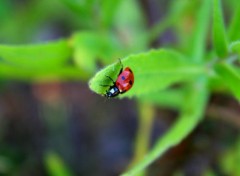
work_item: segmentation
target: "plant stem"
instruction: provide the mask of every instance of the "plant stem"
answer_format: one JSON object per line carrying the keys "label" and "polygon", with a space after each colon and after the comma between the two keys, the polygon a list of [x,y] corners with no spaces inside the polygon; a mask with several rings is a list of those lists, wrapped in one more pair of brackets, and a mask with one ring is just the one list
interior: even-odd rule
{"label": "plant stem", "polygon": [[[134,156],[132,161],[130,165],[128,166],[130,167],[134,165],[143,159],[146,153],[148,152],[150,139],[151,135],[151,131],[154,118],[154,109],[152,105],[144,102],[140,102],[138,105],[139,113],[139,124],[136,139],[134,149]],[[139,174],[139,176],[144,176],[146,171],[144,171]]]}

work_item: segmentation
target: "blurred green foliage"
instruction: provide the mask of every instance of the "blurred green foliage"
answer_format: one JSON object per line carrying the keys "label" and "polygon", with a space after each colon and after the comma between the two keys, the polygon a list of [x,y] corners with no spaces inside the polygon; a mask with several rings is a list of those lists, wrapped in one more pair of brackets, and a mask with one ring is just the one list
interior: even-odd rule
{"label": "blurred green foliage", "polygon": [[[218,88],[223,89],[222,94],[231,94],[235,99],[240,100],[240,79],[239,60],[240,50],[239,39],[240,17],[239,6],[236,0],[227,1],[213,0],[191,1],[187,0],[171,1],[168,6],[168,13],[154,25],[150,25],[150,21],[137,0],[101,0],[51,0],[29,0],[23,3],[16,1],[1,0],[0,5],[0,42],[0,80],[19,80],[28,82],[62,80],[68,81],[77,80],[86,83],[92,77],[89,86],[95,92],[102,95],[108,90],[99,85],[104,84],[112,84],[105,79],[106,75],[116,78],[119,70],[118,58],[122,58],[123,64],[132,68],[135,76],[135,82],[133,87],[130,91],[125,93],[122,97],[135,97],[138,102],[144,102],[178,110],[179,116],[172,128],[163,136],[158,139],[155,147],[148,152],[144,151],[141,156],[147,155],[134,161],[134,167],[122,175],[127,176],[136,175],[162,155],[170,148],[180,143],[200,122],[204,115],[209,98]],[[47,153],[45,163],[51,176],[71,175],[60,156],[54,153]],[[156,46],[155,44],[169,29],[174,33],[175,41],[169,44],[161,43]],[[225,26],[224,12],[222,2],[232,8],[231,20]],[[223,166],[229,174],[229,168],[234,167],[230,151],[229,162],[223,162]],[[0,158],[3,163],[0,172],[8,172],[10,166]],[[99,67],[108,66],[98,72]],[[141,117],[140,124],[146,120]],[[139,112],[140,116],[145,112]],[[213,24],[209,25],[212,19]],[[155,46],[155,50],[151,50]]]}
{"label": "blurred green foliage", "polygon": [[46,166],[48,170],[50,176],[71,176],[72,174],[66,166],[66,165],[62,160],[56,153],[52,152],[48,152],[45,157],[45,160]]}

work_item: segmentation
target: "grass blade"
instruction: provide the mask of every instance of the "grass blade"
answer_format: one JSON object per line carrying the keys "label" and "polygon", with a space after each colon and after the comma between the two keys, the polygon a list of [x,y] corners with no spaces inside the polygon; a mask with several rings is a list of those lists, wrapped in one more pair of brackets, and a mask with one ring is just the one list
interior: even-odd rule
{"label": "grass blade", "polygon": [[240,25],[240,4],[237,4],[237,8],[233,9],[235,10],[234,14],[230,23],[230,26],[228,32],[228,36],[230,41],[235,41],[240,39],[240,35],[239,31]]}
{"label": "grass blade", "polygon": [[219,0],[213,0],[213,42],[215,50],[217,54],[220,58],[225,58],[228,53],[228,45],[226,33],[224,23],[222,11],[221,5],[221,1]]}
{"label": "grass blade", "polygon": [[206,47],[206,41],[208,28],[210,20],[210,12],[211,2],[208,0],[204,0],[202,3],[202,5],[197,15],[196,22],[197,20],[197,23],[193,33],[193,39],[191,42],[191,46],[192,46],[190,50],[191,52],[190,56],[191,56],[193,61],[197,63],[201,63],[203,59],[205,53]]}
{"label": "grass blade", "polygon": [[72,176],[71,172],[70,171],[64,163],[61,157],[55,153],[53,152],[48,152],[45,156],[45,165],[50,176]]}
{"label": "grass blade", "polygon": [[55,68],[60,67],[67,63],[69,60],[71,52],[71,49],[68,44],[66,40],[59,40],[59,41],[44,43],[45,44],[29,45],[12,46],[4,45],[0,45],[0,61],[14,66],[22,67],[26,69],[31,68],[29,69],[48,68]]}
{"label": "grass blade", "polygon": [[229,87],[229,88],[232,92],[235,97],[240,101],[240,74],[236,71],[234,67],[228,64],[223,63],[215,66],[215,70],[220,77],[221,77],[222,81],[225,85]]}

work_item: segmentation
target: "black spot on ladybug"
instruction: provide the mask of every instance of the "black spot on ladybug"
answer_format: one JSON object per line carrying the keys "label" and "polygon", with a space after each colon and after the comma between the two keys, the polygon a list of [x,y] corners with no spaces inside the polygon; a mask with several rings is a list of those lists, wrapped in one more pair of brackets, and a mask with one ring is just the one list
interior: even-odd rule
{"label": "black spot on ladybug", "polygon": [[123,76],[120,78],[123,80],[127,79]]}
{"label": "black spot on ladybug", "polygon": [[129,84],[132,85],[132,81],[130,79]]}

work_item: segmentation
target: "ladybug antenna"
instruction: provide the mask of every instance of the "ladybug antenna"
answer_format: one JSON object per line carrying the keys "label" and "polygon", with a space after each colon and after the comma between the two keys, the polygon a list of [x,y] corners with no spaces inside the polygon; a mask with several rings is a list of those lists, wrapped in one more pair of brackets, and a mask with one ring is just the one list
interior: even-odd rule
{"label": "ladybug antenna", "polygon": [[121,71],[123,69],[123,65],[120,58],[118,58],[119,62],[121,66]]}
{"label": "ladybug antenna", "polygon": [[120,75],[122,73],[123,69],[123,65],[120,58],[119,57],[119,62],[121,66],[121,68],[118,75]]}

